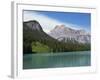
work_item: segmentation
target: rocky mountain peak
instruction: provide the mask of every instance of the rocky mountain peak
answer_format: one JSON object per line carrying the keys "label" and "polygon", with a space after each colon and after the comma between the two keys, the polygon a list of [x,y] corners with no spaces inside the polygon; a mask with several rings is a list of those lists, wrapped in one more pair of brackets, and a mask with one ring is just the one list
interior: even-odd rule
{"label": "rocky mountain peak", "polygon": [[61,29],[65,28],[65,25],[56,25],[55,29]]}
{"label": "rocky mountain peak", "polygon": [[31,21],[23,22],[28,26],[30,26],[28,27],[32,30],[44,31],[43,30],[41,26],[38,21],[34,20],[29,20]]}
{"label": "rocky mountain peak", "polygon": [[55,32],[61,32],[59,33],[65,32],[69,32],[74,30],[70,28],[65,26],[66,25],[56,25],[55,28],[50,31],[50,33]]}
{"label": "rocky mountain peak", "polygon": [[88,42],[89,44],[91,37],[91,35],[89,34],[84,30],[83,29],[77,30],[67,27],[64,25],[58,25],[52,30],[51,31],[49,34],[50,36],[56,39],[63,40],[64,39],[68,40],[66,39],[73,39],[79,42],[83,43],[87,43]]}

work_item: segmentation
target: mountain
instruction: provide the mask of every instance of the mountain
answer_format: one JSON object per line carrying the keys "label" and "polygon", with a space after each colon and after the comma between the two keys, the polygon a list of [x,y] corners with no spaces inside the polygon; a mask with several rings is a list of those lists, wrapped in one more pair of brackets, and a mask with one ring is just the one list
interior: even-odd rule
{"label": "mountain", "polygon": [[32,53],[32,44],[33,42],[36,46],[36,44],[40,45],[44,45],[46,47],[52,47],[51,43],[52,44],[59,42],[58,41],[50,36],[44,32],[41,26],[38,21],[34,20],[30,20],[32,21],[23,22],[23,49],[24,53]]}
{"label": "mountain", "polygon": [[65,43],[68,39],[71,40],[75,40],[79,42],[80,43],[90,43],[91,39],[91,37],[90,33],[89,33],[84,30],[77,30],[67,27],[64,25],[57,25],[54,29],[50,31],[49,35],[54,38],[60,41],[65,40]]}
{"label": "mountain", "polygon": [[24,30],[30,29],[31,30],[43,31],[43,30],[40,24],[38,24],[40,23],[35,20],[30,20],[32,21],[28,21],[23,23],[24,27]]}
{"label": "mountain", "polygon": [[[66,28],[64,25],[60,26],[56,26],[51,32],[53,36],[49,35],[43,31],[42,27],[39,22],[35,20],[33,20],[29,21],[23,22],[23,53],[26,54],[35,53],[33,54],[40,53],[53,53],[58,52],[56,53],[61,52],[75,51],[79,51],[90,50],[90,44],[81,44],[77,42],[74,40],[67,40],[63,38],[71,37],[71,38],[75,37],[76,32],[75,30],[70,28]],[[85,35],[85,38],[87,34],[83,31],[77,31],[77,34],[81,34],[79,36],[84,34],[83,38]],[[61,40],[62,39],[64,40]]]}
{"label": "mountain", "polygon": [[44,32],[41,25],[40,25],[38,21],[34,20],[30,20],[32,21],[23,22],[23,34],[24,38],[25,38],[29,36],[31,39],[32,37],[32,42],[34,40],[38,40],[42,39],[45,40],[43,39],[52,40],[58,41],[57,40],[53,38]]}

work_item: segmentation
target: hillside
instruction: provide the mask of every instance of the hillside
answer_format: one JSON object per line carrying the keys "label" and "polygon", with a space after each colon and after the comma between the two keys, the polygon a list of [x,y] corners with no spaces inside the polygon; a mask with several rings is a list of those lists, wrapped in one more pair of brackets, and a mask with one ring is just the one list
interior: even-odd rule
{"label": "hillside", "polygon": [[62,40],[60,41],[57,39],[53,37],[52,37],[43,31],[42,27],[39,23],[39,22],[35,20],[30,20],[32,21],[23,22],[23,53],[26,54],[35,53],[33,54],[40,53],[54,52],[52,53],[57,52],[61,52],[76,51],[90,50],[90,44],[84,43],[85,44],[81,43],[77,42],[79,41],[67,39],[67,41]]}

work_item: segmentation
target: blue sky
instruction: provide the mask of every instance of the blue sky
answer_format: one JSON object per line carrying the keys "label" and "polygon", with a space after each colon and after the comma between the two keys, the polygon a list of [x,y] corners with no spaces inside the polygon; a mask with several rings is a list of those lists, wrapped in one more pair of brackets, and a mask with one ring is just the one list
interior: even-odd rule
{"label": "blue sky", "polygon": [[[82,29],[86,30],[90,32],[91,24],[91,14],[89,13],[82,13],[68,12],[58,12],[44,11],[24,11],[24,20],[28,20],[26,19],[31,20],[33,20],[34,19],[40,22],[42,25],[45,31],[46,29],[47,33],[49,31],[47,30],[54,29],[52,28],[59,24],[60,25],[64,24],[65,25],[68,27],[74,28],[77,29]],[[51,26],[52,27],[49,26],[50,24]],[[46,25],[47,24],[49,25]],[[52,24],[54,25],[51,25]]]}

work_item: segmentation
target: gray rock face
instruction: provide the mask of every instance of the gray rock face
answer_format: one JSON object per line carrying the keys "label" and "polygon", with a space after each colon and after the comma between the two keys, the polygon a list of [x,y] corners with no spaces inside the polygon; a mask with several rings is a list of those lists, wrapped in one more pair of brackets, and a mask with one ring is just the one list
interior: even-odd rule
{"label": "gray rock face", "polygon": [[33,20],[31,21],[25,22],[28,27],[32,30],[34,30],[43,31],[41,26],[37,21]]}
{"label": "gray rock face", "polygon": [[84,30],[78,30],[72,29],[68,27],[67,27],[64,25],[59,25],[61,26],[57,25],[54,29],[50,31],[49,35],[54,38],[59,40],[60,41],[64,40],[67,41],[67,39],[74,40],[75,40],[81,43],[90,43],[91,41],[91,37],[90,33],[88,33]]}

